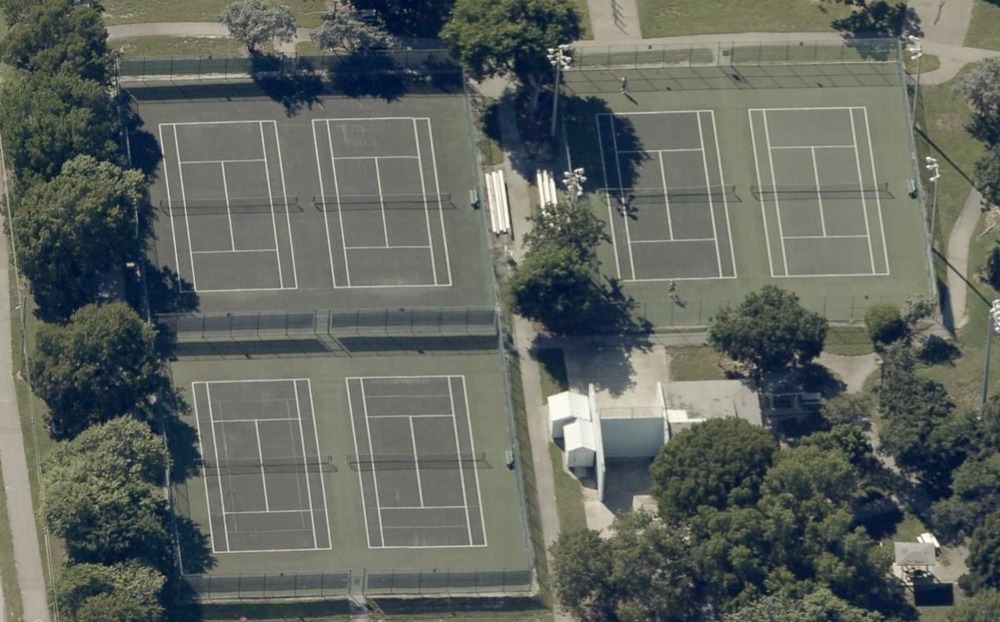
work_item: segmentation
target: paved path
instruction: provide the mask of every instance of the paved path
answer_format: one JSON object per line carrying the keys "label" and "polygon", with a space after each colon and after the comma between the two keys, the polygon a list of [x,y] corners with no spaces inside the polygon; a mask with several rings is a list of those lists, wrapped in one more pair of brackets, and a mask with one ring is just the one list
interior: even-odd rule
{"label": "paved path", "polygon": [[[13,374],[12,333],[16,326],[11,314],[8,241],[7,236],[0,234],[0,461],[5,487],[8,517],[12,534],[14,558],[22,599],[23,619],[28,622],[47,622],[51,619],[48,607],[45,579],[40,552],[26,458]],[[7,205],[5,190],[2,186],[7,174],[1,165],[5,159],[0,142],[0,188],[3,192],[3,205]]]}

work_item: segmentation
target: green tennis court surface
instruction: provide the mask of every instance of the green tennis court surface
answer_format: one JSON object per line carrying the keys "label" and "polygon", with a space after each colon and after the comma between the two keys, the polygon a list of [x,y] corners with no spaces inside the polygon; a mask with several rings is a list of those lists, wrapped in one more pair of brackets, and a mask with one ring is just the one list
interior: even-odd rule
{"label": "green tennis court surface", "polygon": [[[909,297],[931,293],[922,203],[908,195],[908,185],[918,177],[909,140],[904,94],[895,62],[841,65],[599,69],[566,71],[565,131],[573,166],[583,166],[594,183],[586,203],[606,222],[611,240],[599,253],[606,276],[622,281],[625,293],[638,301],[638,312],[659,327],[705,325],[721,307],[737,304],[749,292],[769,283],[797,292],[805,305],[836,321],[860,321],[867,306],[884,300],[900,304]],[[627,77],[629,93],[620,93],[620,77]]]}

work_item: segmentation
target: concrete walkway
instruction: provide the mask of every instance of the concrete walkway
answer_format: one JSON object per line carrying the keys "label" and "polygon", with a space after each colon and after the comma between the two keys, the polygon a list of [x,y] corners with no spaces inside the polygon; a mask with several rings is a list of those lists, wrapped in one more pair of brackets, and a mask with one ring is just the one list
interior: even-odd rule
{"label": "concrete walkway", "polygon": [[[11,314],[8,237],[0,234],[0,430],[0,466],[2,470],[5,488],[8,518],[12,535],[15,566],[22,599],[23,619],[28,622],[49,622],[50,618],[44,574],[29,479],[29,471],[24,448],[26,439],[23,437],[13,374],[12,331],[16,329],[15,319]],[[6,170],[2,167],[5,160],[2,143],[0,143],[0,190],[4,206],[8,205],[5,184]],[[3,221],[8,212],[0,210]]]}

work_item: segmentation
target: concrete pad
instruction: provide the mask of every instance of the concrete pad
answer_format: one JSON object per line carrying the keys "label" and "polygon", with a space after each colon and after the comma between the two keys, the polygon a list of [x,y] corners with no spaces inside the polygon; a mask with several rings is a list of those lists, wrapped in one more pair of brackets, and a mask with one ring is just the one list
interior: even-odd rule
{"label": "concrete pad", "polygon": [[571,390],[586,394],[589,384],[594,384],[597,394],[597,404],[599,408],[616,407],[645,407],[657,403],[656,383],[668,379],[669,357],[662,346],[654,346],[646,350],[624,346],[583,346],[569,347],[564,350],[569,385]]}

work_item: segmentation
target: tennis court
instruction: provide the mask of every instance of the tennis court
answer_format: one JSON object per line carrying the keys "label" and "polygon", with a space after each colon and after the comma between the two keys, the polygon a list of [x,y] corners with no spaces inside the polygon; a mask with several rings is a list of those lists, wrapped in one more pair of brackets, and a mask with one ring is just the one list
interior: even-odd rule
{"label": "tennis court", "polygon": [[356,453],[348,462],[357,471],[361,488],[368,540],[370,548],[415,547],[456,547],[487,546],[478,474],[485,459],[475,453],[465,381],[463,376],[421,377],[355,377],[346,379]]}
{"label": "tennis court", "polygon": [[194,382],[191,387],[204,471],[205,492],[209,510],[211,543],[214,553],[253,552],[330,549],[330,535],[324,483],[313,409],[311,388],[309,379]]}
{"label": "tennis court", "polygon": [[[151,260],[174,278],[176,290],[197,299],[201,312],[218,312],[484,305],[490,300],[490,272],[487,264],[481,212],[470,208],[466,198],[476,185],[463,97],[446,93],[361,102],[335,94],[323,98],[321,103],[289,116],[279,102],[254,94],[246,84],[228,96],[226,84],[199,100],[164,98],[164,89],[131,89],[161,158],[150,194],[157,211]],[[455,257],[475,257],[476,261],[455,261]]]}
{"label": "tennis court", "polygon": [[[709,110],[598,114],[596,120],[604,178],[612,184],[602,192],[607,203],[618,278],[628,281],[655,281],[685,279],[736,278],[736,273],[721,156],[718,145],[714,113]],[[642,148],[633,150],[618,140],[623,122],[642,138]],[[643,162],[634,172],[629,163],[636,160]]]}
{"label": "tennis court", "polygon": [[772,277],[812,277],[862,275],[888,276],[890,272],[882,213],[882,200],[889,188],[879,181],[869,129],[868,110],[862,106],[847,107],[750,109],[748,113],[755,160],[757,183],[754,193],[760,202]]}

